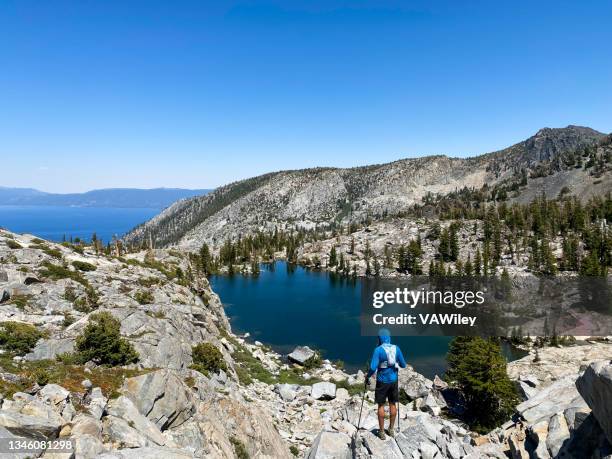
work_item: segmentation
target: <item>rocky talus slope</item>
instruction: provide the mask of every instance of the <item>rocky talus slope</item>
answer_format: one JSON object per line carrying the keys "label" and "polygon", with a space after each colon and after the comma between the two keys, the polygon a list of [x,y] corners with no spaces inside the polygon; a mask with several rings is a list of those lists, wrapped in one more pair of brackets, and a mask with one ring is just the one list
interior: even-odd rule
{"label": "rocky talus slope", "polygon": [[[75,453],[44,452],[44,458],[178,458],[201,457],[226,458],[350,458],[443,458],[530,457],[604,457],[610,454],[610,383],[612,348],[608,343],[541,350],[536,364],[533,354],[509,365],[510,376],[524,389],[525,401],[517,407],[515,419],[488,435],[478,435],[454,418],[454,391],[438,378],[431,381],[410,368],[400,372],[400,384],[407,397],[400,407],[400,430],[395,439],[379,440],[375,435],[376,421],[372,387],[366,392],[363,416],[359,420],[360,392],[364,374],[349,375],[327,361],[306,370],[312,351],[304,347],[287,356],[278,355],[258,342],[252,343],[232,334],[219,300],[204,278],[187,283],[176,273],[190,269],[180,253],[162,250],[119,257],[98,256],[90,250],[50,243],[0,230],[0,330],[9,322],[32,325],[44,335],[26,352],[3,349],[0,354],[0,437],[18,439],[54,438],[73,441]],[[137,363],[110,368],[92,362],[76,363],[68,358],[91,316],[105,310],[121,321],[121,335],[133,345],[140,357]],[[201,373],[190,368],[193,362],[192,346],[201,342],[212,343],[222,354],[227,371]],[[13,457],[36,456],[16,453]]]}
{"label": "rocky talus slope", "polygon": [[156,247],[175,245],[193,250],[198,248],[205,242],[215,247],[228,238],[232,239],[260,230],[325,228],[334,223],[362,222],[369,217],[375,218],[407,211],[429,195],[444,195],[465,187],[479,189],[485,185],[490,187],[519,180],[521,172],[533,175],[517,199],[538,195],[544,191],[550,196],[556,196],[563,187],[569,187],[574,195],[584,198],[611,190],[612,182],[609,176],[595,178],[585,169],[562,170],[554,165],[561,155],[602,141],[605,135],[591,129],[577,126],[570,126],[560,129],[543,128],[528,139],[503,150],[471,158],[453,158],[438,156],[400,160],[392,163],[345,169],[323,168],[276,172],[230,184],[216,190],[210,195],[179,201],[148,222],[136,228],[125,237],[125,241],[132,244],[146,243],[151,239]]}

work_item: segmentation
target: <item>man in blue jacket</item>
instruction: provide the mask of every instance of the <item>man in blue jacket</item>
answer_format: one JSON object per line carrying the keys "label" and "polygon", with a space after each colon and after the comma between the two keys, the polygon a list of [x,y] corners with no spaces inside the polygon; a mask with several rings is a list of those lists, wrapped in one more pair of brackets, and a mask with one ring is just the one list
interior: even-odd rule
{"label": "man in blue jacket", "polygon": [[387,400],[389,401],[390,421],[388,432],[390,436],[394,436],[394,425],[397,414],[397,404],[399,400],[398,379],[398,368],[406,368],[406,363],[399,347],[391,344],[390,334],[389,330],[382,328],[378,334],[378,341],[379,345],[375,348],[365,382],[367,388],[371,376],[377,372],[376,378],[375,401],[378,405],[378,416],[379,428],[378,435],[383,441],[385,438],[384,425],[385,413],[384,406]]}

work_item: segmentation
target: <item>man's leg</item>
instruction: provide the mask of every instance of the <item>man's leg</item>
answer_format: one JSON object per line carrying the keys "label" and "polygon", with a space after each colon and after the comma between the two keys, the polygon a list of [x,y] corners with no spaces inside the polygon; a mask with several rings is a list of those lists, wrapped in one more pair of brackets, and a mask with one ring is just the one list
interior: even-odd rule
{"label": "man's leg", "polygon": [[392,434],[394,427],[395,422],[397,415],[397,403],[393,403],[389,402],[390,417],[389,432]]}
{"label": "man's leg", "polygon": [[383,432],[384,434],[384,429],[385,413],[384,404],[379,404],[378,407],[378,412],[379,432]]}

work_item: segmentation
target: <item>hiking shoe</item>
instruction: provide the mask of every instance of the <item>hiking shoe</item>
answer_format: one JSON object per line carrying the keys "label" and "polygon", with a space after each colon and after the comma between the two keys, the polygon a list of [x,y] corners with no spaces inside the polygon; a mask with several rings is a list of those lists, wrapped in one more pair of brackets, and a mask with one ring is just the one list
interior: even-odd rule
{"label": "hiking shoe", "polygon": [[388,431],[388,435],[392,438],[396,437],[395,436],[395,430],[394,428],[390,428]]}
{"label": "hiking shoe", "polygon": [[378,437],[382,440],[386,440],[386,436],[384,430],[379,430],[378,433]]}

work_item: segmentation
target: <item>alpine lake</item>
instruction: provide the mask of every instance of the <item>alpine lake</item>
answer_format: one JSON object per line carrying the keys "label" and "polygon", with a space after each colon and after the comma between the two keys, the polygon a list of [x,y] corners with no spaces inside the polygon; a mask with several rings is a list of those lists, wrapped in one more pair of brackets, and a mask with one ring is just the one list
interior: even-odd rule
{"label": "alpine lake", "polygon": [[[376,337],[361,335],[360,317],[361,303],[361,288],[359,280],[342,278],[324,271],[312,270],[278,261],[273,264],[262,264],[260,274],[256,276],[214,276],[211,280],[213,290],[220,296],[235,333],[250,333],[249,339],[260,341],[282,354],[287,354],[300,345],[306,345],[321,352],[323,357],[333,361],[341,360],[348,371],[365,369],[377,342]],[[393,343],[399,345],[407,362],[417,371],[430,378],[437,374],[442,376],[446,369],[446,355],[451,338],[436,336],[401,336],[392,338]],[[509,361],[522,357],[523,353],[504,344],[503,351]]]}

